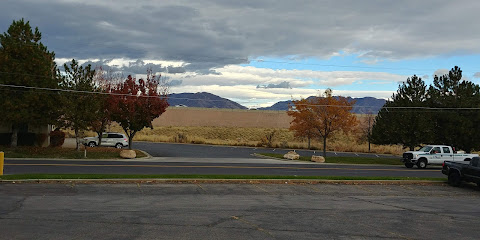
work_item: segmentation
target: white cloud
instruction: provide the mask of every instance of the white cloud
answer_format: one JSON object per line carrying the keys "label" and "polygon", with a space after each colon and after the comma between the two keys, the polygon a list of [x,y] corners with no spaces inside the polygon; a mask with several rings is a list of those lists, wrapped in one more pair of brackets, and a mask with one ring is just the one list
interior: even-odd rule
{"label": "white cloud", "polygon": [[437,76],[439,77],[444,75],[448,75],[449,71],[448,69],[439,69],[435,71],[433,75],[433,76]]}
{"label": "white cloud", "polygon": [[[314,84],[329,87],[333,87],[345,85],[350,85],[358,81],[377,83],[393,83],[405,80],[406,76],[382,72],[341,71],[325,71],[303,70],[279,70],[264,68],[258,68],[250,66],[243,67],[243,66],[230,65],[223,68],[214,69],[221,74],[213,77],[209,75],[202,76],[198,76],[194,79],[202,79],[197,83],[203,83],[209,79],[216,79],[224,83],[265,84],[280,84],[284,82],[289,82],[290,87],[294,88],[305,87]],[[192,82],[197,81],[192,79]]]}

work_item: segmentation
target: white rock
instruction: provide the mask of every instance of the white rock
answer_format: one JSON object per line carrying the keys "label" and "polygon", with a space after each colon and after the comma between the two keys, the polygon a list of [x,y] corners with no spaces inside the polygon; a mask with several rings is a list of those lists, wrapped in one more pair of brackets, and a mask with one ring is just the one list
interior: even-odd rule
{"label": "white rock", "polygon": [[294,160],[298,160],[300,156],[300,155],[293,151],[290,151],[284,155],[284,158],[287,159]]}
{"label": "white rock", "polygon": [[311,160],[312,162],[316,162],[323,163],[325,162],[325,158],[322,156],[318,156],[312,155]]}
{"label": "white rock", "polygon": [[136,152],[133,150],[122,150],[120,153],[120,157],[127,159],[132,159],[136,158]]}

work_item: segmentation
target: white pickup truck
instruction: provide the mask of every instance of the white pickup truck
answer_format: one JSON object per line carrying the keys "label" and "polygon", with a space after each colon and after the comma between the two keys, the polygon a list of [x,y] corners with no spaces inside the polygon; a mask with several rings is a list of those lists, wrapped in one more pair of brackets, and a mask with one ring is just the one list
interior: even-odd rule
{"label": "white pickup truck", "polygon": [[462,151],[456,152],[450,146],[442,145],[428,145],[423,147],[417,151],[408,151],[403,153],[402,160],[407,168],[411,168],[416,164],[418,168],[426,168],[430,164],[436,164],[441,165],[445,161],[470,161],[474,157],[479,157],[479,154],[467,154]]}

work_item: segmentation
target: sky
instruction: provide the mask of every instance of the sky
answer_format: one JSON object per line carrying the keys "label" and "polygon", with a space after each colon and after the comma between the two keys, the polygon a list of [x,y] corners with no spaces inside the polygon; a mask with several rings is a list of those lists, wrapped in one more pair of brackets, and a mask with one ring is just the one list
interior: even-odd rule
{"label": "sky", "polygon": [[472,0],[447,1],[443,0],[295,0],[173,0],[101,0],[2,0],[0,11],[0,32],[6,32],[12,21],[23,18],[42,33],[42,42],[56,54],[56,62],[60,66],[74,59],[93,66],[99,66],[141,78],[149,67],[168,81],[170,93],[197,92],[209,92],[252,108],[269,106],[279,101],[304,98],[322,93],[327,88],[333,89],[333,95],[356,97],[373,97],[387,99],[395,93],[400,83],[415,74],[423,79],[427,84],[431,84],[435,75],[443,75],[456,65],[463,70],[464,79],[479,84],[480,78],[480,33],[478,25],[480,21],[480,1]]}

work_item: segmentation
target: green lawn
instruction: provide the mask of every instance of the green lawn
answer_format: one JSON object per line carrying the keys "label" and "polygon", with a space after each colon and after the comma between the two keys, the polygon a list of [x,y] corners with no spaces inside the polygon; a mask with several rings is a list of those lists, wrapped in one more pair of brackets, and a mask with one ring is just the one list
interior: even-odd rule
{"label": "green lawn", "polygon": [[[48,158],[71,159],[84,159],[85,154],[83,146],[79,152],[74,149],[68,148],[37,147],[18,147],[14,148],[6,147],[0,147],[0,151],[3,151],[5,158]],[[102,147],[96,147],[94,148],[86,148],[87,152],[87,159],[111,159],[120,158],[119,154],[121,149]],[[140,151],[136,150],[137,158],[146,157],[146,155]]]}
{"label": "green lawn", "polygon": [[[387,158],[377,157],[373,158],[365,157],[327,157],[326,159],[326,163],[331,163],[354,164],[372,164],[395,165],[403,165],[403,164],[399,158]],[[283,154],[267,153],[261,153],[258,155],[260,155],[282,159],[284,159]],[[300,160],[305,161],[311,161],[311,156],[300,156]]]}
{"label": "green lawn", "polygon": [[16,175],[8,175],[0,176],[0,180],[14,180],[31,179],[35,180],[40,179],[247,179],[288,179],[295,180],[293,179],[306,180],[417,180],[440,181],[444,181],[446,178],[429,178],[407,177],[356,177],[334,176],[281,176],[273,175],[275,176],[263,175],[181,175],[177,174],[161,175],[142,175],[120,174],[20,174]]}

